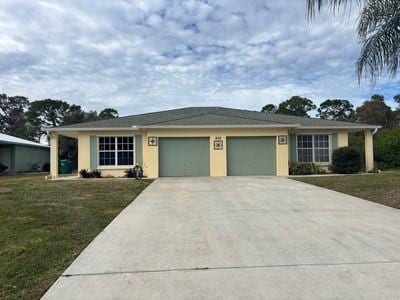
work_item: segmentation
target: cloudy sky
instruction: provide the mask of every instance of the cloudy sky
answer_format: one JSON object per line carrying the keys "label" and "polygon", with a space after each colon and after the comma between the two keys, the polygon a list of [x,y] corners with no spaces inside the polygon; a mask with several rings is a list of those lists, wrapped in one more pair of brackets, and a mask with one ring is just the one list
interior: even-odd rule
{"label": "cloudy sky", "polygon": [[46,98],[60,99],[81,105],[86,109],[100,110],[105,107],[114,107],[123,115],[187,106],[223,106],[258,110],[266,103],[277,103],[294,95],[306,96],[318,103],[328,98],[340,98],[352,100],[357,105],[374,93],[383,93],[394,107],[391,97],[400,92],[398,80],[381,79],[373,89],[367,82],[359,86],[355,77],[354,64],[359,51],[355,31],[357,8],[353,8],[352,13],[332,17],[326,12],[310,23],[305,20],[305,0],[214,0],[114,0],[104,1],[82,0],[51,1],[31,0],[0,0],[0,92],[10,95],[23,95],[35,100]]}

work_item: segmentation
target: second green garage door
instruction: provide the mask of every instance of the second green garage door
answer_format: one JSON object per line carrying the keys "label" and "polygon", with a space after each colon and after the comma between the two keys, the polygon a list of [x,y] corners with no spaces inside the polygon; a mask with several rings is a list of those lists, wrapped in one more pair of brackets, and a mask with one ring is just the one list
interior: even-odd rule
{"label": "second green garage door", "polygon": [[227,137],[227,169],[228,175],[233,176],[269,175],[276,175],[276,137]]}
{"label": "second green garage door", "polygon": [[159,176],[210,176],[210,157],[209,138],[159,138]]}

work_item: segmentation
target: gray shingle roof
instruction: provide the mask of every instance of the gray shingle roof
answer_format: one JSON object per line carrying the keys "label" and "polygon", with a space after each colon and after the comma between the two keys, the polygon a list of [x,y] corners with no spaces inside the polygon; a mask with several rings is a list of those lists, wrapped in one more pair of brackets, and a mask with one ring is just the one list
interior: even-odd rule
{"label": "gray shingle roof", "polygon": [[63,129],[76,130],[103,128],[118,129],[135,127],[192,126],[268,126],[284,127],[323,128],[376,128],[380,126],[357,123],[325,120],[317,118],[313,118],[301,117],[277,114],[273,114],[244,110],[219,107],[189,107],[185,108],[156,112],[129,116],[112,119],[81,123],[52,128],[51,130]]}

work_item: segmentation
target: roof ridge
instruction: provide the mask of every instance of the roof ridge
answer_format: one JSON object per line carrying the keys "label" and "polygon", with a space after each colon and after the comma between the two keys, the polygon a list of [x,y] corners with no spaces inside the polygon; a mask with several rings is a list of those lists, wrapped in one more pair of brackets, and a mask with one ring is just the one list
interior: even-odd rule
{"label": "roof ridge", "polygon": [[135,114],[113,118],[104,119],[91,121],[87,121],[70,124],[68,124],[57,126],[57,128],[60,128],[65,126],[81,124],[90,124],[95,123],[108,121],[118,119],[124,119],[134,117],[139,117],[154,114],[168,112],[183,110],[191,108],[195,108],[193,107],[183,107],[179,108],[171,109],[161,111],[157,111],[139,114]]}
{"label": "roof ridge", "polygon": [[[279,124],[290,124],[292,123],[284,122],[279,122],[271,120],[262,119],[262,120],[254,118],[241,116],[234,116],[232,117],[239,118],[249,120],[263,121],[268,122]],[[210,113],[212,114],[224,116],[228,116],[226,114],[220,113]],[[251,112],[250,110],[249,112]]]}
{"label": "roof ridge", "polygon": [[[211,114],[209,113],[201,113],[199,114],[194,114],[190,116],[188,116],[177,118],[166,120],[159,122],[149,123],[144,126],[146,126],[158,124],[161,124],[167,122],[175,121],[179,120],[188,119],[194,117],[205,116],[203,115]],[[191,106],[190,108],[192,108]]]}
{"label": "roof ridge", "polygon": [[340,123],[355,124],[366,125],[370,125],[370,124],[354,121],[339,120],[335,120],[325,119],[317,117],[301,116],[293,115],[278,113],[272,113],[266,112],[266,114],[275,115],[285,117],[290,117],[298,119],[303,119],[305,118],[311,120],[319,120],[326,121],[334,123]]}

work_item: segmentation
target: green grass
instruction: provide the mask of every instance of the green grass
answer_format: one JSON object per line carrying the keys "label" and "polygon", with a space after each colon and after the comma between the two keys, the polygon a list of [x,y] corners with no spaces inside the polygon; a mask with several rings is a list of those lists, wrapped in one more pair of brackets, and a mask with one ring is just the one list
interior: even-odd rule
{"label": "green grass", "polygon": [[43,176],[6,176],[0,177],[0,299],[39,299],[61,273],[101,230],[148,185],[151,181],[122,180],[110,179],[71,181],[46,181]]}
{"label": "green grass", "polygon": [[330,189],[348,194],[372,201],[396,208],[400,210],[400,172],[384,172],[380,174],[355,175],[343,176],[309,177],[302,177],[292,178],[292,179],[311,184]]}

